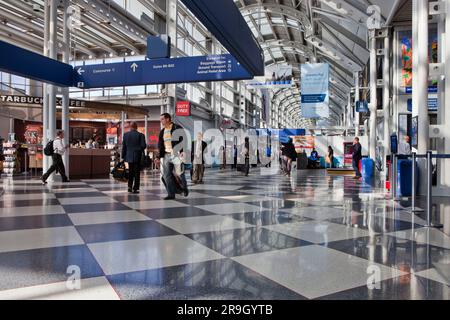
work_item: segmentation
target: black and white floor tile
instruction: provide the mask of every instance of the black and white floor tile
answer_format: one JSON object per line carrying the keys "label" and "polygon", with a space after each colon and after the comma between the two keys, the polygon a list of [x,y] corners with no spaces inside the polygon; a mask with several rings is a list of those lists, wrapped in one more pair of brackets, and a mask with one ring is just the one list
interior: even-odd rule
{"label": "black and white floor tile", "polygon": [[[380,186],[343,176],[329,176],[323,171],[299,171],[290,178],[279,175],[260,174],[259,169],[252,168],[248,178],[236,171],[208,169],[203,184],[191,185],[189,197],[177,196],[175,200],[164,201],[166,194],[157,172],[143,172],[141,194],[128,194],[126,184],[110,179],[81,180],[66,184],[55,182],[42,186],[38,180],[15,179],[2,181],[0,199],[0,299],[297,299],[450,299],[450,239],[447,226],[442,230],[425,227],[427,214],[413,215],[407,209],[408,203],[393,202]],[[70,287],[74,269],[79,271],[79,287]]]}

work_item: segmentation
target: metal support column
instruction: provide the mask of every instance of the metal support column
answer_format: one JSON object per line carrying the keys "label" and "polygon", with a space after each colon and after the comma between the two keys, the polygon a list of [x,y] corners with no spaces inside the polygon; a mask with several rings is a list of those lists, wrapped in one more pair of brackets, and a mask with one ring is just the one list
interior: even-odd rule
{"label": "metal support column", "polygon": [[432,168],[432,153],[431,151],[427,151],[427,202],[427,224],[423,227],[429,227],[442,228],[442,226],[443,225],[434,223],[431,221],[432,217]]}
{"label": "metal support column", "polygon": [[417,159],[416,154],[414,151],[412,154],[412,187],[411,206],[411,210],[412,212],[417,214],[420,212],[424,211],[423,209],[416,207],[416,195],[417,187],[416,189],[417,183]]}
{"label": "metal support column", "polygon": [[397,191],[398,175],[397,177],[398,171],[397,167],[398,161],[397,156],[398,155],[394,154],[392,156],[392,176],[391,185],[392,191],[391,189],[392,194],[392,198],[394,201],[398,201],[399,199],[397,195]]}
{"label": "metal support column", "polygon": [[[49,140],[48,115],[49,104],[48,89],[48,85],[45,83],[43,83],[43,107],[42,111],[43,133],[43,138],[42,143],[44,147],[45,147]],[[43,55],[47,57],[49,56],[48,47],[49,38],[50,20],[50,0],[45,0],[44,9],[44,38],[43,51]],[[50,161],[49,157],[43,156],[43,171],[45,172],[49,169],[50,165]]]}
{"label": "metal support column", "polygon": [[125,126],[125,113],[123,110],[121,113],[121,142],[123,145],[123,141]]}
{"label": "metal support column", "polygon": [[[57,24],[58,20],[57,13],[57,0],[51,0],[50,11],[50,18],[49,41],[49,58],[57,60],[57,49],[56,45],[57,41]],[[56,131],[56,88],[54,85],[50,85],[49,88],[49,135],[51,139],[55,137]]]}
{"label": "metal support column", "polygon": [[359,72],[354,72],[355,92],[355,101],[354,105],[355,111],[354,121],[355,131],[355,136],[358,136],[359,134],[360,115],[357,111],[356,113],[356,102],[360,100],[360,87]]}
{"label": "metal support column", "polygon": [[369,134],[369,157],[375,160],[376,156],[376,149],[377,139],[376,130],[377,108],[377,61],[376,42],[375,31],[370,31],[370,103]]}
{"label": "metal support column", "polygon": [[352,94],[348,93],[348,98],[346,110],[345,122],[345,126],[346,128],[350,128],[351,126],[351,120],[352,108],[351,99],[351,95]]}
{"label": "metal support column", "polygon": [[[444,95],[445,111],[443,104],[440,108],[444,110],[443,119],[443,123],[448,127],[450,124],[450,43],[450,0],[445,0],[444,2],[446,11],[445,18],[445,41],[441,41],[444,45],[445,58],[443,57],[445,81],[444,90]],[[445,168],[445,176],[441,180],[441,184],[443,187],[450,188],[450,160],[449,159],[440,162],[445,165],[441,167]],[[444,139],[444,154],[450,154],[450,137],[448,134]]]}
{"label": "metal support column", "polygon": [[414,151],[412,154],[412,190],[411,209],[412,207],[411,211],[414,212],[416,211],[416,154]]}
{"label": "metal support column", "polygon": [[[170,36],[173,46],[172,50],[171,57],[178,57],[178,47],[177,49],[178,41],[178,28],[177,24],[178,14],[178,0],[166,0],[167,15],[166,18],[166,33]],[[177,100],[177,84],[168,84],[166,86],[169,104],[167,106],[167,112],[174,116]],[[173,101],[169,98],[173,96]]]}
{"label": "metal support column", "polygon": [[390,78],[390,38],[388,32],[388,36],[384,38],[384,49],[383,72],[383,116],[384,120],[383,145],[384,149],[383,160],[383,172],[387,167],[387,163],[386,158],[390,151],[390,87],[391,83]]}
{"label": "metal support column", "polygon": [[146,144],[147,146],[149,138],[148,133],[148,117],[149,116],[145,115],[144,120],[145,134]]}
{"label": "metal support column", "polygon": [[[14,123],[14,118],[11,116],[9,120],[9,133],[13,133],[15,132]],[[16,139],[18,138],[16,135]]]}
{"label": "metal support column", "polygon": [[413,62],[412,105],[412,116],[418,116],[418,153],[425,154],[429,148],[429,130],[428,107],[428,76],[429,72],[428,55],[428,1],[418,0],[413,0],[413,17],[412,21],[413,27]]}
{"label": "metal support column", "polygon": [[[69,16],[68,9],[70,4],[68,0],[64,0],[63,26],[63,39],[64,43],[63,58],[63,63],[69,64],[70,60],[70,35]],[[69,137],[70,133],[69,126],[69,88],[62,88],[63,94],[62,102],[61,123],[62,129],[65,133],[64,143],[69,146]],[[69,152],[66,152],[63,157],[63,161],[65,165],[66,172],[66,176],[70,179],[69,172],[69,165],[70,167],[69,158]]]}
{"label": "metal support column", "polygon": [[[48,56],[52,59],[57,59],[57,49],[56,45],[57,39],[57,23],[58,19],[57,14],[57,0],[49,0],[49,19],[48,42]],[[47,94],[43,99],[47,99],[48,103],[47,108],[48,112],[47,119],[47,128],[46,133],[47,137],[47,141],[54,139],[56,132],[56,87],[53,85],[47,85]],[[49,178],[50,181],[53,181],[55,175],[51,175]],[[46,166],[50,166],[49,160]],[[45,171],[49,168],[44,168]]]}

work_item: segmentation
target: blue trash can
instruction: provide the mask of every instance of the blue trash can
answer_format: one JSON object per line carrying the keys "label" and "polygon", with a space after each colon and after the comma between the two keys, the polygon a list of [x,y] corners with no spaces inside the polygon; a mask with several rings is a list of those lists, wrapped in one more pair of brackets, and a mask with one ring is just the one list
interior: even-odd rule
{"label": "blue trash can", "polygon": [[[401,197],[408,197],[412,195],[412,160],[400,159],[397,163],[397,171],[398,175],[397,182],[397,195]],[[418,168],[416,165],[416,191],[418,184]]]}
{"label": "blue trash can", "polygon": [[363,178],[368,178],[373,177],[374,173],[374,161],[370,158],[364,158],[362,159],[361,170],[361,174]]}

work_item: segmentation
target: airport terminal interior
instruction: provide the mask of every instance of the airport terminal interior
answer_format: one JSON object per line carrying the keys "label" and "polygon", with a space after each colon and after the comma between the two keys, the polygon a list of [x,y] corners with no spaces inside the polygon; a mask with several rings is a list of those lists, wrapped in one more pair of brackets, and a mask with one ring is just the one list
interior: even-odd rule
{"label": "airport terminal interior", "polygon": [[0,0],[0,299],[151,300],[450,300],[450,0],[433,1],[423,0]]}

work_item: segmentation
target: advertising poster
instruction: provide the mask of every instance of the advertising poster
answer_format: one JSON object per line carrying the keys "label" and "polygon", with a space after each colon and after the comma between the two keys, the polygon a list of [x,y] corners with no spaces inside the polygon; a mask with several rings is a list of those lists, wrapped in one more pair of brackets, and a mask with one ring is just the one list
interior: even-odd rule
{"label": "advertising poster", "polygon": [[303,118],[329,118],[329,65],[325,63],[318,63],[316,64],[301,64],[301,112]]}
{"label": "advertising poster", "polygon": [[42,141],[43,134],[43,130],[42,125],[28,124],[25,129],[25,140],[27,144],[40,144]]}
{"label": "advertising poster", "polygon": [[315,141],[314,136],[291,136],[292,140],[293,138],[293,143],[297,153],[299,153],[306,149],[311,150],[314,148],[315,148]]}
{"label": "advertising poster", "polygon": [[[408,30],[409,31],[403,31],[399,33],[400,42],[401,48],[401,87],[409,88],[412,87],[412,58],[413,54],[412,49],[412,31]],[[429,63],[437,63],[438,57],[438,45],[437,30],[430,30],[429,35]],[[434,81],[429,84],[431,86],[436,86],[438,82]]]}

